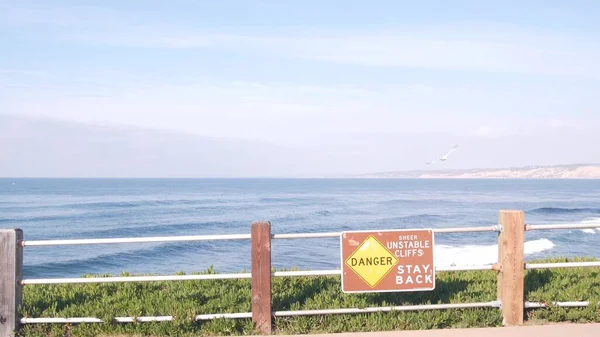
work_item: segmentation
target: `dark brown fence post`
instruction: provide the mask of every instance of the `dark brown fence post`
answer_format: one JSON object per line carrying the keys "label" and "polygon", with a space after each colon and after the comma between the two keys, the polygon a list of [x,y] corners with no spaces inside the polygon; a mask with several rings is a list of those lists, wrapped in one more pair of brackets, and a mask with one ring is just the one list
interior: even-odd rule
{"label": "dark brown fence post", "polygon": [[251,271],[252,275],[251,286],[252,318],[256,331],[266,334],[271,334],[272,328],[271,289],[271,224],[267,221],[256,221],[252,223],[251,232]]}
{"label": "dark brown fence post", "polygon": [[15,335],[15,331],[21,327],[20,321],[19,308],[22,302],[22,287],[19,283],[22,278],[23,268],[23,250],[20,243],[23,239],[23,233],[21,229],[0,229],[0,337],[7,337]]}
{"label": "dark brown fence post", "polygon": [[502,305],[503,325],[507,326],[522,325],[524,318],[524,272],[525,268],[524,259],[524,253],[525,221],[524,212],[503,210],[499,216],[499,224],[503,227],[498,239],[498,261],[501,265],[501,269],[498,275],[498,280],[497,296]]}

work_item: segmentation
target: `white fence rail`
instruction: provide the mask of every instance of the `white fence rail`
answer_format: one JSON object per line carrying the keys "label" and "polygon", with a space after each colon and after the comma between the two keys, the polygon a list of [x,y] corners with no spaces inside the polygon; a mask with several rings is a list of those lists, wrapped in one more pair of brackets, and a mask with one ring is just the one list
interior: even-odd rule
{"label": "white fence rail", "polygon": [[[414,311],[437,310],[477,308],[499,308],[501,304],[497,301],[489,302],[466,303],[454,304],[442,304],[422,305],[375,307],[357,308],[322,309],[314,310],[278,311],[273,311],[273,316],[278,317],[309,316],[343,314],[353,314],[398,311]],[[25,318],[21,319],[21,323],[26,324],[65,323],[105,323],[101,320],[93,317],[80,317],[78,318]],[[119,323],[148,322],[155,322],[170,321],[174,318],[171,316],[147,316],[145,317],[115,317],[113,321]],[[252,312],[247,313],[234,313],[199,315],[195,316],[196,321],[216,319],[219,318],[252,318]]]}
{"label": "white fence rail", "polygon": [[[252,273],[233,273],[231,274],[209,274],[187,275],[146,276],[105,277],[62,278],[50,279],[24,279],[19,283],[22,285],[62,284],[100,283],[146,282],[161,281],[178,281],[201,280],[245,279],[252,279]],[[337,270],[295,271],[275,271],[270,274],[275,277],[289,277],[312,276],[337,276],[341,275],[341,270]],[[489,265],[459,266],[435,267],[436,272],[476,271],[485,270],[496,270],[497,264]]]}
{"label": "white fence rail", "polygon": [[[90,239],[49,240],[24,240],[19,243],[24,247],[31,246],[53,246],[76,245],[109,244],[151,243],[162,242],[208,241],[229,240],[251,240],[251,234],[230,234],[228,235],[207,235],[185,236],[146,237],[122,238]],[[296,239],[319,238],[336,238],[340,236],[342,232],[327,232],[323,233],[303,233],[275,234],[271,235],[271,239]],[[452,228],[443,228],[433,229],[433,233],[454,233],[477,232],[497,232],[501,231],[501,226],[499,226]]]}

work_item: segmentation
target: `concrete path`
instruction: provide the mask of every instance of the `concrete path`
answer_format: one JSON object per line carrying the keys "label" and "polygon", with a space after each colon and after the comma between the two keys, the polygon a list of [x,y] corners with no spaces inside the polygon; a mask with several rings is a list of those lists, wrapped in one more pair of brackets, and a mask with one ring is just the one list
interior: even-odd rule
{"label": "concrete path", "polygon": [[[516,327],[484,328],[458,329],[445,329],[431,330],[409,331],[378,332],[327,334],[323,334],[305,335],[312,337],[482,337],[535,337],[539,336],[544,337],[596,337],[600,336],[600,324],[550,324],[546,325],[535,325]],[[278,337],[285,337],[283,334]]]}

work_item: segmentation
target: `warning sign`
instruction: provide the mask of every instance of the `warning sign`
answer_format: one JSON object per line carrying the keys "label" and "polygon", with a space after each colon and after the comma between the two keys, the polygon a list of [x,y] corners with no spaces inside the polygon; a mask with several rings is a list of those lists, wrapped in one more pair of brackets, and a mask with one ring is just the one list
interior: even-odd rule
{"label": "warning sign", "polygon": [[359,277],[371,287],[375,287],[388,272],[397,264],[398,260],[391,252],[372,235],[371,235],[364,241],[360,245],[348,259],[346,263],[355,273]]}
{"label": "warning sign", "polygon": [[341,236],[342,291],[347,293],[358,292],[392,292],[433,290],[435,286],[435,273],[433,247],[434,243],[433,230],[425,230],[399,230],[343,232]]}

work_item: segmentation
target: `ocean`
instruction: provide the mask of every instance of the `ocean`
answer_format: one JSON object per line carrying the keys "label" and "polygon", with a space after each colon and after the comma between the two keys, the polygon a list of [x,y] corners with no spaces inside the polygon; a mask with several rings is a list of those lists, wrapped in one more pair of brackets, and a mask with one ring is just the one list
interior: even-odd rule
{"label": "ocean", "polygon": [[[0,179],[0,228],[22,228],[26,240],[71,239],[223,234],[248,234],[253,220],[271,220],[273,233],[293,233],[368,230],[485,226],[496,225],[500,209],[524,210],[527,224],[552,224],[598,223],[599,229],[536,231],[526,232],[525,259],[559,256],[583,256],[600,257],[600,180],[555,180],[357,179]],[[118,274],[122,272],[162,274],[202,271],[211,266],[219,272],[238,272],[251,269],[249,240],[233,241],[122,244],[45,247],[24,247],[24,273],[26,278],[78,277],[84,274]],[[275,268],[340,269],[339,238],[273,240],[272,257]],[[497,262],[497,232],[436,234],[436,265],[475,265]]]}

